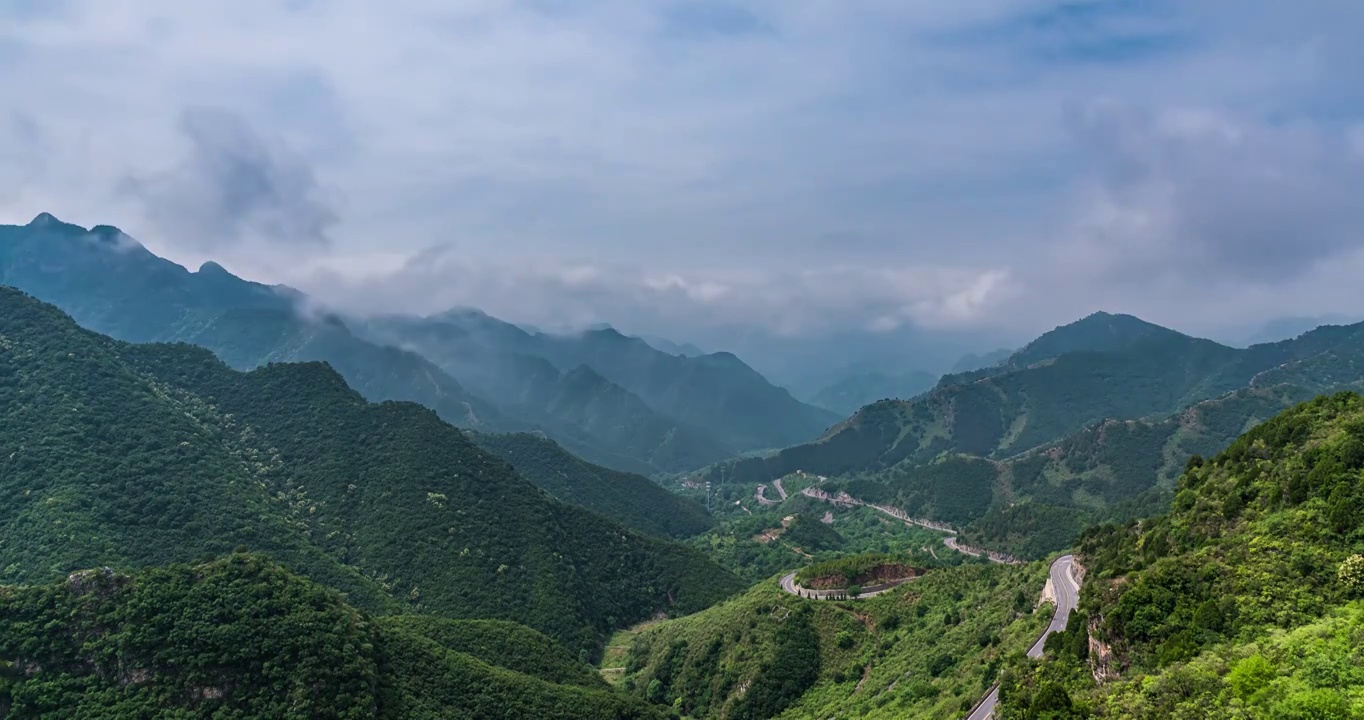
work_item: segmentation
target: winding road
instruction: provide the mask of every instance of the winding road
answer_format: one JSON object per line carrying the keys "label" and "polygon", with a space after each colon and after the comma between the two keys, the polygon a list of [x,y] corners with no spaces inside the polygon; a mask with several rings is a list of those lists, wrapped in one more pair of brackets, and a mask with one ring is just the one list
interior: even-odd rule
{"label": "winding road", "polygon": [[[1033,646],[1029,649],[1027,656],[1031,658],[1041,658],[1047,636],[1066,629],[1070,612],[1078,605],[1079,584],[1075,578],[1073,569],[1074,555],[1064,555],[1052,563],[1050,570],[1050,579],[1056,602],[1056,607],[1050,624]],[[965,720],[987,720],[992,717],[998,702],[999,687],[995,685]]]}
{"label": "winding road", "polygon": [[[795,584],[795,577],[797,573],[793,572],[781,577],[780,583],[783,590],[790,594],[813,599],[826,599],[824,595],[835,595],[845,592],[841,590],[831,590],[825,591],[802,588]],[[889,587],[885,587],[878,590],[863,592],[858,595],[856,599],[863,599],[873,597],[888,592],[905,583],[917,579],[918,576],[889,581]]]}

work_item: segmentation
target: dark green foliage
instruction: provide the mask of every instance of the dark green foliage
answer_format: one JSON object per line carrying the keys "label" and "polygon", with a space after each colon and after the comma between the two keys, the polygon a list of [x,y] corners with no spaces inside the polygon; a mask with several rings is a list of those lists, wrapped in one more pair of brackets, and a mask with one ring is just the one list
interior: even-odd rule
{"label": "dark green foliage", "polygon": [[559,667],[525,658],[539,677],[494,667],[450,645],[476,645],[495,636],[524,642],[532,630],[433,623],[377,622],[343,603],[338,594],[302,579],[256,555],[236,554],[228,559],[197,565],[175,565],[122,576],[106,569],[77,572],[56,585],[0,589],[0,666],[18,670],[0,676],[0,714],[17,717],[412,718],[416,717],[553,718],[654,718],[656,713],[596,682],[583,687],[553,684],[542,675],[586,677],[588,667],[570,668],[564,650],[538,635],[533,645],[550,653]]}
{"label": "dark green foliage", "polygon": [[1060,507],[1036,503],[1023,503],[1000,510],[994,510],[975,520],[962,531],[962,541],[969,545],[1005,552],[1020,558],[1041,558],[1058,551],[1071,547],[1091,521],[1092,513],[1075,508]]}
{"label": "dark green foliage", "polygon": [[240,545],[268,554],[299,573],[346,592],[355,603],[370,610],[407,609],[454,617],[498,618],[521,622],[592,655],[605,631],[661,611],[693,612],[738,589],[737,580],[691,549],[626,530],[594,513],[554,501],[427,409],[404,403],[368,404],[325,365],[271,365],[247,374],[232,371],[203,350],[184,345],[125,345],[80,329],[54,308],[7,289],[0,291],[0,408],[7,431],[0,436],[0,572],[4,582],[44,582],[77,568],[104,565],[126,568],[181,562],[230,551]]}
{"label": "dark green foliage", "polygon": [[468,655],[486,664],[562,685],[576,685],[592,689],[606,689],[606,683],[592,667],[583,663],[565,648],[539,632],[513,622],[490,620],[454,620],[422,615],[402,615],[379,618],[378,623],[382,628],[414,634],[433,641],[448,650]]}
{"label": "dark green foliage", "polygon": [[506,460],[520,475],[562,501],[589,509],[639,531],[661,536],[683,538],[699,534],[714,526],[714,522],[701,505],[670,492],[647,478],[590,464],[569,454],[551,440],[530,434],[497,435],[477,433],[471,437],[480,447]]}
{"label": "dark green foliage", "polygon": [[867,502],[893,505],[916,517],[927,517],[951,523],[964,524],[985,514],[991,506],[998,474],[997,466],[986,460],[965,456],[952,456],[931,464],[919,466],[904,464],[872,478],[832,484],[827,488],[831,493],[843,488],[851,495]]}
{"label": "dark green foliage", "polygon": [[735,720],[760,720],[773,717],[798,699],[820,676],[820,662],[819,639],[811,622],[811,614],[808,606],[801,606],[792,612],[778,625],[774,634],[774,657],[770,663],[762,667],[748,691],[736,705],[729,716]]}
{"label": "dark green foliage", "polygon": [[814,512],[797,514],[782,537],[783,540],[811,554],[841,549],[846,544],[845,540],[832,525],[821,522],[814,514]]}

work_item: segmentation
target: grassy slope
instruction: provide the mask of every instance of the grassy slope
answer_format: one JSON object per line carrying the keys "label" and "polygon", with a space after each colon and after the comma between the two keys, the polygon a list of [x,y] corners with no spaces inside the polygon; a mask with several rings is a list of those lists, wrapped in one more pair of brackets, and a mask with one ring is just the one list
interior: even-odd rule
{"label": "grassy slope", "polygon": [[786,718],[952,718],[974,703],[990,684],[1004,654],[1024,652],[1049,617],[1049,609],[1032,614],[1033,603],[1045,580],[1046,567],[1038,564],[1019,567],[976,565],[937,570],[890,593],[870,599],[840,603],[803,600],[780,591],[774,577],[745,594],[695,615],[663,623],[638,635],[628,661],[625,688],[640,696],[671,705],[696,718],[757,718],[778,714]]}
{"label": "grassy slope", "polygon": [[[1093,621],[1093,637],[1113,652],[1105,667],[1120,673],[1117,680],[1096,688],[1086,666],[1062,654],[1037,667],[1018,666],[1005,686],[1006,718],[1035,717],[1040,712],[1063,712],[1055,717],[1083,717],[1098,711],[1125,717],[1192,717],[1197,716],[1350,718],[1364,709],[1349,653],[1342,654],[1341,644],[1358,646],[1356,589],[1343,582],[1337,571],[1349,555],[1364,551],[1364,534],[1359,519],[1364,503],[1364,399],[1350,393],[1316,399],[1253,429],[1210,462],[1194,462],[1181,478],[1170,515],[1145,522],[1099,528],[1085,534],[1080,553],[1090,572],[1080,609]],[[1320,655],[1303,658],[1285,648],[1320,646]],[[1266,658],[1239,669],[1240,662],[1257,653]]]}

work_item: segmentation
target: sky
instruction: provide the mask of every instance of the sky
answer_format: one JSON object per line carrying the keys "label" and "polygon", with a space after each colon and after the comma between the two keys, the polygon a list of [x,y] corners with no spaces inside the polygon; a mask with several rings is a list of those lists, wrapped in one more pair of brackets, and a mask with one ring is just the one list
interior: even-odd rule
{"label": "sky", "polygon": [[731,337],[932,336],[1022,338],[1098,310],[1126,312],[1192,332],[1222,337],[1285,315],[1364,314],[1364,14],[1359,0],[1077,0],[388,0],[0,0],[0,222],[23,222],[44,211],[83,225],[115,224],[154,251],[193,268],[209,258],[248,278],[294,285],[327,304],[355,312],[432,312],[469,305],[515,322],[560,329],[600,322],[689,342]]}

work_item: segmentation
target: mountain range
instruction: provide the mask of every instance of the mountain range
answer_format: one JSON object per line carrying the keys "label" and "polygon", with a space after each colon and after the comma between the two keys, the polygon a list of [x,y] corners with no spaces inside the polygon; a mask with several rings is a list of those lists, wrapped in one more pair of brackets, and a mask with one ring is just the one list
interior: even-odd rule
{"label": "mountain range", "polygon": [[[698,553],[679,544],[628,529],[597,513],[556,500],[425,407],[405,402],[368,403],[325,363],[272,363],[249,372],[236,371],[205,350],[188,344],[130,344],[83,329],[58,309],[9,288],[0,288],[0,407],[6,432],[0,438],[0,555],[0,583],[48,583],[76,570],[107,565],[120,570],[187,562],[244,548],[263,553],[296,573],[345,593],[354,606],[373,613],[419,612],[439,617],[512,620],[530,626],[577,651],[594,654],[607,630],[661,612],[690,612],[739,589],[737,580]],[[705,524],[692,516],[659,522],[660,529],[682,533]],[[579,468],[578,482],[619,483],[619,478],[586,479]]]}
{"label": "mountain range", "polygon": [[[954,522],[967,523],[991,512],[1004,513],[1005,522],[985,517],[980,536],[1000,542],[1023,527],[1057,523],[1051,508],[1064,507],[1073,520],[1059,525],[1077,531],[1099,510],[1126,502],[1154,489],[1170,488],[1189,454],[1215,452],[1251,426],[1319,393],[1360,386],[1364,381],[1364,324],[1322,327],[1289,340],[1239,349],[1192,337],[1129,316],[1098,313],[1040,336],[998,365],[943,377],[932,391],[914,399],[874,402],[816,441],[764,456],[729,461],[707,471],[709,479],[730,482],[767,482],[798,471],[855,480],[860,493],[903,504],[910,513],[933,509]],[[953,507],[927,501],[942,476],[975,477],[988,468],[975,492],[962,495]],[[1033,550],[1039,553],[1067,545],[1074,532]]]}
{"label": "mountain range", "polygon": [[186,342],[208,348],[234,368],[246,370],[269,362],[326,361],[367,399],[418,401],[460,427],[486,431],[540,431],[585,459],[620,470],[647,474],[695,469],[739,453],[794,444],[817,436],[839,419],[837,414],[799,402],[730,354],[673,355],[607,328],[569,336],[534,333],[475,311],[456,311],[430,317],[345,318],[312,310],[307,298],[290,288],[245,282],[211,261],[194,273],[156,256],[114,227],[81,228],[43,213],[25,226],[0,226],[0,284],[11,285],[62,308],[84,326],[132,342]]}

